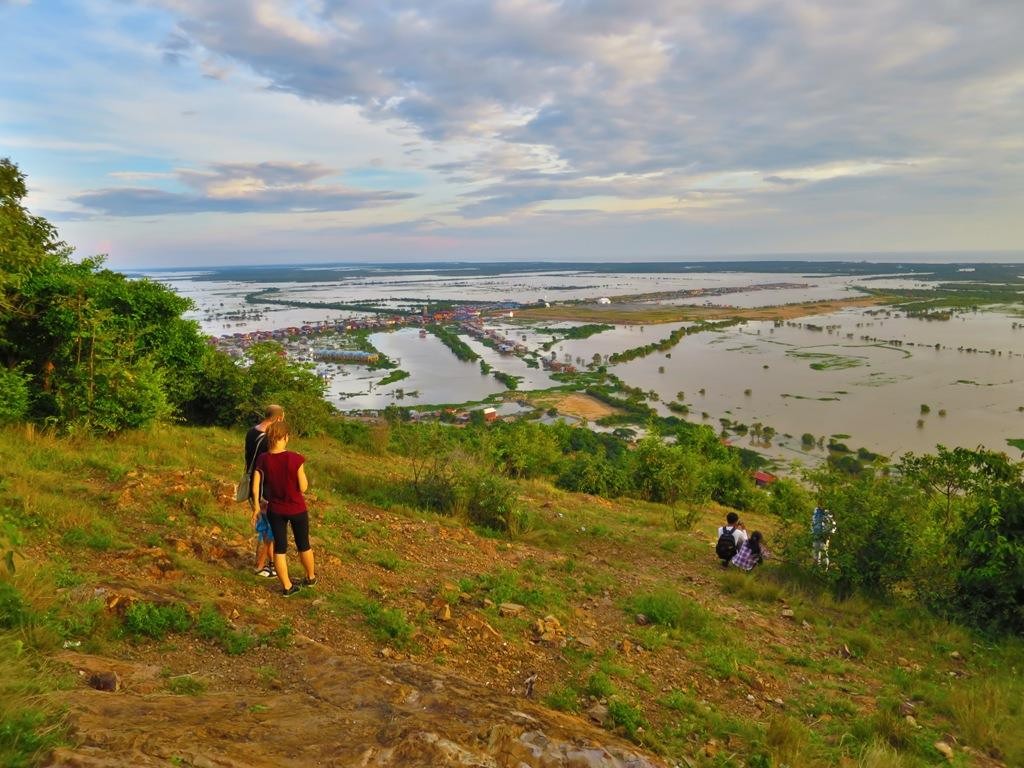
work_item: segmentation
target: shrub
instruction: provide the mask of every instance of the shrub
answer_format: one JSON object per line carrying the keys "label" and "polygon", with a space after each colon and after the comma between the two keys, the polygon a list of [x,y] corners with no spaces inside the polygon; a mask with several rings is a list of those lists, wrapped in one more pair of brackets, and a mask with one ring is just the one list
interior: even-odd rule
{"label": "shrub", "polygon": [[0,628],[11,629],[20,626],[29,616],[29,611],[18,589],[10,582],[6,580],[0,580]]}
{"label": "shrub", "polygon": [[962,527],[953,537],[953,545],[960,558],[956,579],[956,601],[961,613],[979,626],[1024,634],[1024,489],[1017,483],[1009,483],[996,489],[990,500],[982,500],[966,518]]}
{"label": "shrub", "polygon": [[124,632],[133,637],[146,637],[159,640],[165,638],[168,633],[183,633],[191,627],[191,619],[186,608],[179,604],[167,604],[159,605],[147,602],[136,602],[129,606],[124,615],[122,624]]}
{"label": "shrub", "polygon": [[529,529],[529,515],[519,502],[518,490],[514,483],[484,470],[469,470],[462,479],[465,496],[465,510],[470,521],[474,524],[513,535],[517,535]]}
{"label": "shrub", "polygon": [[29,378],[17,369],[12,370],[0,367],[0,424],[16,422],[23,420],[29,412]]}

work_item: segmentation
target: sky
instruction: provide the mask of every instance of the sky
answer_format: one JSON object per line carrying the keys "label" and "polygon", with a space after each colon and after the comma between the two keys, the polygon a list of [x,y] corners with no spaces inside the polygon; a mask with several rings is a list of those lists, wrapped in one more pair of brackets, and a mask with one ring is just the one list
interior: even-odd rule
{"label": "sky", "polygon": [[0,155],[12,158],[29,177],[29,207],[53,220],[82,256],[106,252],[112,266],[129,267],[336,261],[536,260],[583,261],[696,259],[773,254],[891,253],[924,257],[968,251],[980,259],[1024,259],[1024,4],[1019,0],[468,0],[145,0],[0,0]]}

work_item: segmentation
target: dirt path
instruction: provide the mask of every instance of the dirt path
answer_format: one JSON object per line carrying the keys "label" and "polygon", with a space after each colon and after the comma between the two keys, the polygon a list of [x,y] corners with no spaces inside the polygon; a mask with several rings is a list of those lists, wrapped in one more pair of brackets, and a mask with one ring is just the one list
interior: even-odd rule
{"label": "dirt path", "polygon": [[[311,766],[380,766],[438,768],[446,766],[487,766],[502,767],[551,766],[659,768],[665,764],[585,721],[542,708],[527,698],[514,698],[440,670],[409,663],[389,663],[339,654],[329,647],[302,637],[293,648],[281,652],[281,664],[287,668],[287,687],[269,694],[256,688],[215,689],[199,696],[185,697],[152,690],[157,668],[146,664],[118,664],[124,688],[116,694],[79,688],[68,697],[72,728],[83,737],[78,747],[58,750],[48,765],[99,768],[179,765],[233,768],[307,768]],[[71,659],[79,668],[110,667],[110,661],[78,655]]]}

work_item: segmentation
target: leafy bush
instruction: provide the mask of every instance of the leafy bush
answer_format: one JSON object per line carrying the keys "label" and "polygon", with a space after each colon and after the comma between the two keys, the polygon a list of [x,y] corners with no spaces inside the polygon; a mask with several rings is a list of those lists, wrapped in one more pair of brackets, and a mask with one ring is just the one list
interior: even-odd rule
{"label": "leafy bush", "polygon": [[29,616],[29,610],[17,588],[9,581],[4,579],[0,581],[0,628],[11,629],[21,625]]}
{"label": "leafy bush", "polygon": [[0,368],[0,424],[16,422],[23,420],[29,412],[29,379],[17,369],[13,370]]}
{"label": "leafy bush", "polygon": [[529,522],[528,514],[520,503],[516,484],[484,470],[470,470],[460,479],[464,492],[466,514],[473,524],[515,535],[528,530]]}
{"label": "leafy bush", "polygon": [[165,638],[167,634],[187,632],[191,625],[191,618],[186,608],[179,604],[166,604],[160,605],[147,602],[136,602],[129,606],[123,617],[122,624],[125,633],[134,637],[146,637],[159,640]]}
{"label": "leafy bush", "polygon": [[956,601],[961,613],[982,627],[1024,634],[1024,490],[1015,482],[996,489],[991,499],[983,500],[966,518],[962,527],[952,540],[960,561],[956,574]]}

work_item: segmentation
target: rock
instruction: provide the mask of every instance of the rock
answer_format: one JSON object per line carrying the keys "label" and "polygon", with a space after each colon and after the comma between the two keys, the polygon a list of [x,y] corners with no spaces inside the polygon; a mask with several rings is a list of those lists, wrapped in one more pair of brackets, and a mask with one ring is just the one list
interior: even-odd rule
{"label": "rock", "polygon": [[789,619],[795,618],[795,614],[792,609],[786,608],[781,611],[781,616],[785,618],[791,618]]}
{"label": "rock", "polygon": [[597,647],[597,641],[593,637],[589,636],[582,636],[575,638],[575,642],[579,645],[586,648],[591,649]]}
{"label": "rock", "polygon": [[596,703],[588,709],[586,713],[591,720],[599,724],[603,724],[606,720],[608,716],[608,708],[600,703]]}
{"label": "rock", "polygon": [[483,601],[483,607],[486,608],[493,608],[496,604],[491,600],[487,598],[486,597]]}
{"label": "rock", "polygon": [[908,725],[913,728],[917,729],[919,727],[916,720],[913,715],[908,714],[904,718]]}
{"label": "rock", "polygon": [[622,639],[618,645],[619,649],[626,658],[630,657],[634,649],[633,645],[629,639]]}
{"label": "rock", "polygon": [[703,750],[706,757],[711,758],[715,757],[719,750],[718,742],[714,739],[709,739],[707,743],[704,746]]}
{"label": "rock", "polygon": [[649,618],[645,614],[639,613],[635,615],[635,623],[641,626],[645,626],[649,624]]}
{"label": "rock", "polygon": [[951,761],[954,759],[954,751],[950,744],[941,740],[934,743],[934,747],[946,760]]}
{"label": "rock", "polygon": [[850,650],[847,645],[844,644],[840,649],[839,654],[844,658],[849,659],[853,658],[853,654]]}
{"label": "rock", "polygon": [[111,692],[116,692],[120,690],[122,686],[121,677],[115,672],[94,672],[89,676],[87,681],[90,686],[97,690]]}
{"label": "rock", "polygon": [[949,654],[950,658],[954,660],[958,660],[962,659],[962,658],[961,654],[957,651],[954,650]]}
{"label": "rock", "polygon": [[900,702],[899,709],[899,714],[905,717],[913,715],[916,711],[916,707],[912,702],[904,700]]}
{"label": "rock", "polygon": [[451,621],[452,616],[450,607],[447,603],[443,603],[436,608],[434,615],[437,620],[443,622]]}
{"label": "rock", "polygon": [[538,619],[534,624],[533,629],[539,640],[546,642],[559,643],[564,643],[565,639],[565,631],[556,617],[549,615],[542,619]]}
{"label": "rock", "polygon": [[780,698],[774,698],[771,702],[780,707],[784,707],[784,701]]}
{"label": "rock", "polygon": [[806,620],[802,620],[801,625],[802,629],[808,630],[812,628],[812,625],[808,622]]}
{"label": "rock", "polygon": [[515,603],[507,602],[500,605],[498,611],[500,616],[507,617],[517,617],[522,615],[526,610],[525,606]]}

